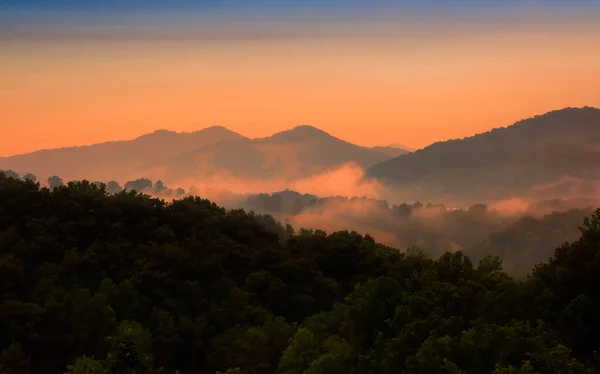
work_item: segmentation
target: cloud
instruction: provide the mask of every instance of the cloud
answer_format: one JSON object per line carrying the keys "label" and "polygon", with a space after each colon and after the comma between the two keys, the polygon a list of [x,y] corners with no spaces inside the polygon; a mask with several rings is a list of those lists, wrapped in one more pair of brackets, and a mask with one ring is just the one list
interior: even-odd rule
{"label": "cloud", "polygon": [[500,213],[507,214],[524,213],[530,206],[532,202],[532,199],[514,198],[509,198],[511,199],[502,200],[494,202],[488,205],[488,210],[496,211]]}
{"label": "cloud", "polygon": [[202,197],[213,199],[217,202],[221,202],[221,199],[250,194],[269,193],[290,189],[302,193],[308,193],[320,196],[343,196],[347,197],[364,196],[371,198],[382,198],[386,190],[379,182],[368,180],[363,180],[364,170],[354,163],[348,163],[337,168],[308,177],[295,179],[277,178],[256,179],[237,176],[227,172],[220,172],[204,178],[187,178],[174,181],[170,184],[183,187],[196,192]]}

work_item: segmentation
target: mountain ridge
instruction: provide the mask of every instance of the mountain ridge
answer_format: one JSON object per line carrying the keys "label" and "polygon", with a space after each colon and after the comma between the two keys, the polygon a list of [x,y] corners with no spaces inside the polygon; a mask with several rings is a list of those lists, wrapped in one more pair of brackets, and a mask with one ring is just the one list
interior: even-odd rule
{"label": "mountain ridge", "polygon": [[195,177],[203,177],[224,172],[234,178],[269,178],[288,179],[301,178],[330,170],[348,163],[354,163],[364,168],[391,157],[388,153],[382,152],[345,141],[313,126],[301,125],[266,137],[228,141],[212,144],[172,159],[164,168],[168,171],[164,179],[177,179]]}
{"label": "mountain ridge", "polygon": [[0,156],[0,160],[43,152],[49,151],[82,148],[119,143],[125,143],[150,138],[155,136],[194,135],[210,132],[219,131],[232,133],[238,135],[242,138],[251,140],[260,141],[276,138],[284,138],[288,135],[292,134],[296,132],[301,132],[303,136],[310,134],[329,137],[338,139],[350,144],[354,144],[368,149],[383,148],[394,148],[408,152],[411,151],[409,147],[405,147],[395,143],[387,145],[369,147],[363,146],[340,139],[323,130],[311,125],[299,125],[286,130],[279,131],[267,136],[252,138],[247,137],[240,134],[223,126],[215,125],[192,131],[177,131],[164,128],[157,129],[151,132],[142,134],[130,139],[109,140],[88,144],[74,145],[52,148],[41,148],[28,152],[18,153],[6,156]]}
{"label": "mountain ridge", "polygon": [[0,156],[0,160],[29,155],[44,152],[60,150],[68,150],[86,148],[94,147],[104,145],[127,143],[149,139],[153,137],[160,136],[201,135],[219,129],[226,130],[224,131],[244,137],[242,135],[226,128],[222,126],[211,126],[202,129],[188,132],[181,132],[165,129],[157,129],[152,132],[143,134],[131,139],[109,140],[95,143],[51,148],[42,148],[29,152],[19,153],[7,156]]}
{"label": "mountain ridge", "polygon": [[301,125],[266,137],[252,139],[221,126],[213,126],[190,132],[178,132],[166,129],[158,129],[129,140],[110,141],[86,145],[38,150],[33,152],[0,158],[0,169],[11,169],[21,173],[31,172],[44,178],[57,174],[67,180],[76,179],[104,180],[128,178],[151,177],[157,179],[184,179],[190,177],[203,177],[221,172],[256,178],[289,177],[304,177],[349,163],[355,163],[364,168],[394,156],[385,152],[347,142],[313,126]]}
{"label": "mountain ridge", "polygon": [[530,189],[540,184],[558,181],[562,178],[587,179],[593,171],[591,160],[600,155],[600,109],[586,106],[578,108],[569,107],[548,112],[518,121],[509,126],[500,127],[468,137],[437,142],[419,150],[384,161],[369,168],[366,173],[366,178],[374,178],[390,186],[408,188],[417,187],[430,191],[422,194],[420,198],[447,195],[461,195],[466,197],[474,193],[481,199],[485,197],[484,189],[489,192],[488,198],[508,198],[523,190]]}
{"label": "mountain ridge", "polygon": [[78,179],[82,178],[97,179],[112,178],[106,173],[123,174],[133,174],[143,163],[152,163],[171,156],[202,145],[222,140],[243,139],[243,136],[228,129],[215,127],[208,128],[188,133],[181,133],[162,129],[127,140],[110,141],[86,145],[37,150],[33,152],[0,158],[0,169],[11,169],[21,172],[32,172],[45,178],[55,174],[60,174],[67,179]]}

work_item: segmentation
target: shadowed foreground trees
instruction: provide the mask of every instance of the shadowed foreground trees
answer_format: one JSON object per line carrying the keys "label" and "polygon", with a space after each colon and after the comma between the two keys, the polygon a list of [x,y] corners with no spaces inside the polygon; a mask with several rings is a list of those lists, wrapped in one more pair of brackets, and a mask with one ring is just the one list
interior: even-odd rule
{"label": "shadowed foreground trees", "polygon": [[282,237],[266,227],[275,225],[269,219],[239,210],[227,211],[204,199],[190,197],[170,203],[129,191],[110,196],[104,189],[88,182],[72,182],[49,191],[28,180],[17,180],[0,174],[0,373],[156,373],[162,368],[163,373],[295,374],[338,373],[591,373],[597,371],[596,353],[600,345],[600,325],[596,317],[600,309],[600,210],[586,220],[580,240],[559,248],[551,260],[536,267],[531,278],[519,283],[502,272],[500,259],[486,256],[477,265],[461,253],[448,253],[434,261],[417,252],[407,255],[353,232],[287,231]]}

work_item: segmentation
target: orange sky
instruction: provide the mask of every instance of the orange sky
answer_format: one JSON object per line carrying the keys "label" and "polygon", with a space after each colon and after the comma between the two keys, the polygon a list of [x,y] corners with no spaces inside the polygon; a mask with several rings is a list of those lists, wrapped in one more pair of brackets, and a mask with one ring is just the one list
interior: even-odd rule
{"label": "orange sky", "polygon": [[414,147],[421,147],[438,140],[465,136],[515,122],[522,118],[569,106],[600,106],[600,28],[554,28],[549,25],[529,30],[472,33],[448,36],[441,32],[435,36],[374,38],[327,37],[298,39],[199,41],[64,40],[48,41],[1,41],[0,46],[0,156],[49,148],[131,138],[162,128],[180,131],[191,131],[214,125],[221,125],[250,137],[264,136],[302,124],[310,124],[348,141],[367,146],[401,143]]}

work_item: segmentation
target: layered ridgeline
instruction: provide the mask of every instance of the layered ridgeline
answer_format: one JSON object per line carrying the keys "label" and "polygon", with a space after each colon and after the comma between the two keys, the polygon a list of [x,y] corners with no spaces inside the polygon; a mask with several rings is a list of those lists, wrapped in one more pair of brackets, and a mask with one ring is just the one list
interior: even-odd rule
{"label": "layered ridgeline", "polygon": [[158,373],[211,373],[294,374],[399,373],[593,373],[600,369],[596,353],[600,347],[599,296],[600,278],[600,210],[583,223],[581,238],[557,249],[551,260],[536,267],[528,281],[518,282],[503,273],[500,259],[488,256],[475,264],[460,251],[431,259],[417,252],[405,253],[377,243],[372,237],[345,231],[328,234],[284,227],[284,236],[271,231],[272,219],[238,210],[227,211],[204,199],[189,197],[169,203],[132,192],[109,195],[93,183],[81,182],[44,190],[30,180],[22,181],[0,175],[0,373]]}
{"label": "layered ridgeline", "polygon": [[[313,194],[302,194],[292,190],[286,190],[273,193],[247,194],[229,193],[217,190],[218,204],[229,209],[242,209],[274,217],[277,221],[308,229],[322,229],[327,231],[350,230],[374,235],[384,244],[398,248],[416,247],[427,255],[436,257],[447,251],[455,252],[461,250],[477,259],[486,254],[499,254],[503,260],[504,267],[511,276],[522,278],[526,276],[534,265],[548,258],[556,246],[579,237],[579,226],[584,217],[590,214],[596,206],[600,206],[600,198],[553,199],[529,202],[519,201],[517,206],[475,204],[461,208],[448,208],[444,205],[420,202],[391,204],[384,200],[356,196],[351,198],[340,196],[321,197]],[[120,184],[115,181],[104,182],[94,181],[94,185],[110,194],[115,194],[124,191],[134,191],[169,200],[191,195],[202,195],[206,190],[200,191],[192,186],[189,190],[168,186],[160,180],[154,182],[147,178],[141,178]],[[39,184],[53,188],[64,186],[65,182],[57,175]],[[31,173],[21,176],[13,171],[4,171],[6,176],[35,182],[37,178]],[[284,228],[273,221],[269,228],[283,236]]]}
{"label": "layered ridgeline", "polygon": [[304,177],[335,168],[347,163],[353,163],[364,168],[406,152],[396,147],[368,148],[348,143],[314,127],[300,126],[265,138],[250,139],[222,127],[217,126],[191,133],[180,133],[164,130],[160,130],[129,141],[108,142],[85,146],[45,150],[9,157],[0,158],[0,169],[13,170],[21,174],[32,172],[44,180],[56,174],[67,180],[129,180],[143,177],[174,182],[184,179],[203,178],[219,175],[230,175],[240,178],[246,177],[259,178],[291,178]]}
{"label": "layered ridgeline", "polygon": [[513,277],[525,278],[535,264],[547,260],[552,254],[555,247],[579,237],[581,223],[600,203],[600,199],[556,199],[523,204],[520,208],[478,204],[462,208],[448,208],[441,204],[424,203],[418,202],[412,203],[390,204],[386,201],[361,197],[324,197],[288,190],[269,194],[265,193],[247,196],[234,207],[271,215],[280,221],[294,226],[331,231],[347,229],[370,234],[385,244],[398,248],[416,247],[427,255],[436,257],[447,251],[453,252],[461,250],[477,260],[488,254],[495,254],[502,258],[505,270]]}
{"label": "layered ridgeline", "polygon": [[42,150],[26,154],[0,158],[0,169],[10,169],[22,174],[33,173],[43,180],[56,174],[65,180],[74,180],[86,178],[90,180],[119,180],[134,179],[138,177],[147,177],[143,174],[137,175],[150,165],[156,165],[164,160],[186,151],[192,150],[223,141],[233,141],[245,138],[241,135],[221,127],[211,127],[200,131],[189,133],[179,133],[163,130],[141,136],[133,140],[98,143],[93,145]]}
{"label": "layered ridgeline", "polygon": [[600,109],[586,107],[581,108],[568,108],[551,112],[518,122],[511,126],[496,129],[467,138],[438,142],[422,149],[375,165],[367,171],[367,176],[377,179],[391,186],[400,187],[408,200],[427,200],[442,201],[444,197],[462,201],[483,202],[518,196],[534,196],[540,198],[553,198],[558,196],[595,195],[600,176],[596,161],[600,156]]}

